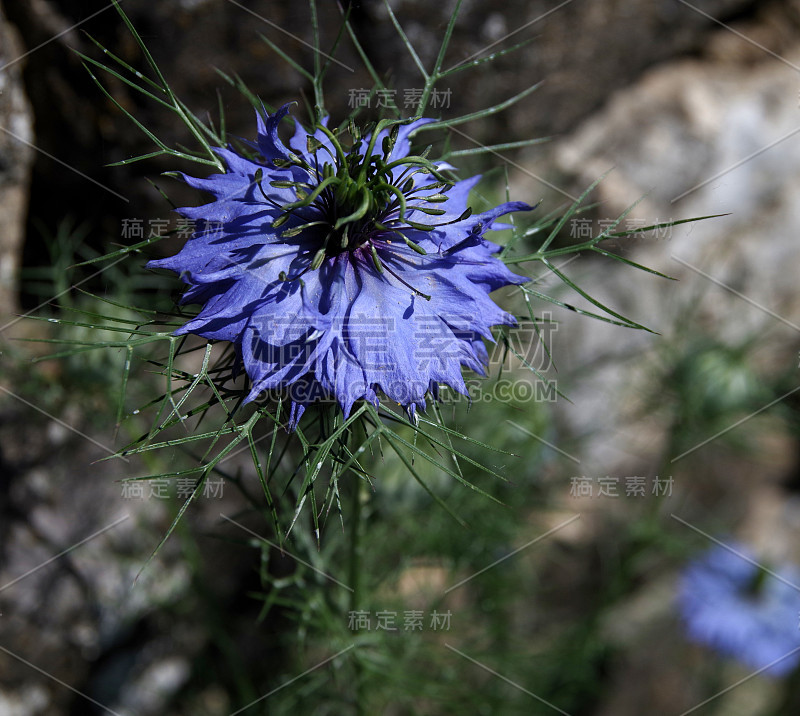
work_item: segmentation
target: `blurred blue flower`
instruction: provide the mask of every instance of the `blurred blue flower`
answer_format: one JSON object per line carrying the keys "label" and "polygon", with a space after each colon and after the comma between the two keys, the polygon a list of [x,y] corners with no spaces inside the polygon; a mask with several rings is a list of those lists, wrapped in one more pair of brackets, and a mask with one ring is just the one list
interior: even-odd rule
{"label": "blurred blue flower", "polygon": [[785,565],[776,570],[768,570],[757,565],[752,555],[745,546],[732,542],[729,547],[715,546],[700,558],[690,563],[683,573],[679,594],[679,603],[689,637],[693,640],[732,657],[757,670],[770,666],[764,672],[774,676],[786,675],[800,662],[800,631],[797,624],[800,611],[800,585],[800,572],[793,566]]}
{"label": "blurred blue flower", "polygon": [[181,175],[189,185],[212,193],[217,199],[205,205],[177,210],[195,223],[195,232],[177,256],[149,262],[148,266],[174,270],[189,287],[181,302],[203,304],[201,312],[176,332],[234,343],[252,384],[247,402],[270,390],[287,391],[292,403],[290,426],[294,427],[307,404],[335,397],[346,416],[359,398],[378,404],[380,393],[405,408],[413,419],[416,408],[425,409],[425,395],[436,397],[441,382],[466,395],[461,366],[483,374],[488,358],[483,339],[491,339],[491,326],[516,322],[487,296],[492,290],[526,281],[493,256],[500,248],[484,238],[485,231],[508,227],[495,221],[504,214],[533,208],[521,202],[509,202],[472,217],[466,198],[480,176],[453,183],[439,172],[453,168],[410,153],[410,135],[430,119],[380,124],[363,138],[351,127],[352,146],[346,150],[324,120],[310,133],[294,119],[295,131],[287,148],[278,136],[278,127],[288,112],[288,104],[272,115],[258,116],[258,143],[249,143],[255,154],[251,159],[232,149],[216,149],[229,171],[203,179]]}

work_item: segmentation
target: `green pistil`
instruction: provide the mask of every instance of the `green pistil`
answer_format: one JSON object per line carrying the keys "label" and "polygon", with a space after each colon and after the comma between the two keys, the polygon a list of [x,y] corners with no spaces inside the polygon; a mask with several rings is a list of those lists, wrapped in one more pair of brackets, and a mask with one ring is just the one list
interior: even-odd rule
{"label": "green pistil", "polygon": [[326,249],[323,247],[317,251],[310,265],[311,270],[315,270],[319,268],[326,256]]}
{"label": "green pistil", "polygon": [[360,187],[358,193],[361,197],[361,202],[353,213],[338,219],[334,225],[334,230],[338,230],[344,225],[356,222],[363,218],[374,201],[373,196],[366,187]]}
{"label": "green pistil", "polygon": [[384,273],[384,269],[379,257],[376,249],[374,245],[370,243],[370,248],[371,254],[374,264],[376,268],[380,273]]}
{"label": "green pistil", "polygon": [[[341,167],[347,163],[346,156],[342,147],[335,134],[329,130],[323,125],[319,123],[318,128],[330,139],[335,150]],[[319,144],[319,146],[323,146],[322,143],[315,139],[312,135],[308,135],[309,139]],[[316,149],[312,152],[316,154]]]}
{"label": "green pistil", "polygon": [[[309,181],[278,180],[270,182],[270,187],[294,190],[297,199],[282,205],[268,197],[261,184],[263,173],[260,169],[255,174],[256,183],[264,199],[282,212],[271,225],[278,229],[298,210],[307,209],[315,211],[315,215],[302,214],[304,222],[282,231],[281,238],[291,238],[316,226],[324,238],[305,271],[317,269],[327,257],[354,250],[369,243],[369,251],[376,268],[382,274],[385,269],[372,242],[378,233],[395,235],[417,254],[425,255],[427,251],[402,233],[409,228],[426,231],[465,219],[472,212],[468,210],[456,219],[438,224],[425,224],[409,220],[408,214],[416,211],[431,216],[442,216],[448,212],[431,205],[447,201],[446,191],[453,185],[427,157],[430,147],[422,153],[390,161],[403,121],[381,120],[372,128],[368,145],[363,156],[359,151],[362,134],[351,120],[348,127],[352,142],[349,151],[345,151],[337,131],[318,125],[318,130],[324,134],[328,143],[312,135],[307,136],[307,152],[314,157],[315,169],[304,159],[290,152],[289,159],[274,159],[273,166],[285,169],[299,167],[309,175]],[[418,187],[414,186],[414,176],[421,173],[433,176],[437,181]],[[378,135],[387,129],[388,133],[382,140],[380,154],[373,154]],[[321,150],[332,158],[321,167],[316,153]],[[399,178],[393,177],[393,171],[402,166]],[[433,190],[437,193],[425,196],[420,193]],[[415,289],[411,289],[419,296],[430,298]]]}

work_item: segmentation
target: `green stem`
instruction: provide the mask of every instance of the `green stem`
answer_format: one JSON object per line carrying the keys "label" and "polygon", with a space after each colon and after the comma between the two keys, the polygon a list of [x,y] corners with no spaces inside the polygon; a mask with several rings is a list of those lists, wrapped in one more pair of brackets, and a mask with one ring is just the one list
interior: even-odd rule
{"label": "green stem", "polygon": [[[362,489],[361,478],[354,472],[350,472],[354,480],[351,498],[350,523],[349,568],[349,582],[351,589],[349,610],[353,613],[359,611],[361,594],[360,585],[361,553],[361,493]],[[355,713],[359,716],[365,715],[363,693],[363,671],[361,659],[356,649],[354,655],[355,677]]]}

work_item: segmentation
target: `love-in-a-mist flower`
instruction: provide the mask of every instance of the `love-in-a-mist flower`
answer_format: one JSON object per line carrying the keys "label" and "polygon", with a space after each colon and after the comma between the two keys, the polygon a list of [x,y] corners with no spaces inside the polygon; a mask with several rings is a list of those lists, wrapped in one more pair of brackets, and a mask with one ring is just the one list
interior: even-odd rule
{"label": "love-in-a-mist flower", "polygon": [[700,558],[690,563],[682,576],[679,597],[680,608],[690,638],[738,660],[756,670],[763,669],[772,676],[781,676],[795,668],[800,661],[800,631],[797,624],[800,611],[800,571],[792,566],[782,566],[774,570],[759,566],[745,546],[734,543],[726,547],[716,546]]}
{"label": "love-in-a-mist flower", "polygon": [[525,282],[494,256],[500,247],[483,237],[488,230],[507,227],[496,222],[499,216],[532,208],[521,202],[510,202],[474,216],[467,206],[468,195],[480,176],[452,183],[441,173],[452,167],[410,154],[410,135],[428,120],[379,122],[372,133],[362,137],[351,123],[349,149],[324,121],[310,132],[297,122],[287,148],[277,131],[288,112],[288,105],[271,115],[258,116],[258,143],[252,143],[252,158],[230,149],[216,148],[228,171],[202,179],[182,175],[186,183],[215,195],[214,202],[177,211],[195,223],[196,231],[177,256],[149,262],[149,266],[174,270],[189,287],[181,302],[203,304],[201,312],[176,332],[234,343],[252,384],[247,401],[274,389],[285,391],[292,402],[290,425],[294,426],[307,405],[317,400],[336,398],[346,416],[360,398],[378,404],[381,394],[405,408],[413,418],[416,408],[424,409],[426,395],[436,397],[440,382],[466,395],[462,365],[483,375],[488,358],[483,339],[491,339],[491,326],[514,323],[514,318],[495,304],[487,294],[503,286]]}

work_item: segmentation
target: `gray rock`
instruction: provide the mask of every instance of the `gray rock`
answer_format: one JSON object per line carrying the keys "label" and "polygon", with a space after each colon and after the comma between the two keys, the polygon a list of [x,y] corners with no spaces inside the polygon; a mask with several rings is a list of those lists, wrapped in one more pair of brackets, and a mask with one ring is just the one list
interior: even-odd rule
{"label": "gray rock", "polygon": [[[453,89],[452,115],[470,112],[499,102],[528,86],[541,82],[541,86],[534,94],[492,122],[491,126],[475,129],[477,139],[500,128],[517,139],[566,133],[606,102],[613,92],[630,84],[648,67],[700,48],[715,25],[711,19],[677,2],[648,2],[640,0],[598,0],[592,3],[515,0],[503,3],[501,8],[480,0],[465,1],[444,67],[485,56],[533,38],[526,47],[474,72],[464,72],[442,82]],[[417,0],[401,0],[391,3],[406,32],[421,51],[422,63],[430,69],[455,2],[433,3]],[[400,87],[419,85],[419,75],[390,25],[382,2],[362,3],[372,22],[363,35],[382,68],[390,69]],[[722,21],[755,5],[748,0],[717,0],[703,3],[703,12]]]}
{"label": "gray rock", "polygon": [[[705,57],[671,63],[648,72],[636,84],[612,97],[606,108],[552,146],[551,164],[542,173],[568,192],[577,192],[611,169],[592,196],[600,205],[591,216],[593,235],[599,234],[603,219],[613,219],[641,199],[619,228],[706,215],[729,215],[610,244],[621,255],[679,279],[670,283],[619,264],[578,261],[565,272],[584,289],[618,311],[665,335],[660,338],[567,315],[559,335],[563,371],[581,371],[581,366],[600,365],[568,391],[576,407],[558,404],[570,430],[588,436],[582,452],[593,459],[588,469],[603,475],[633,464],[658,472],[659,465],[677,473],[685,472],[683,463],[670,464],[665,428],[653,406],[646,411],[642,395],[668,361],[702,340],[735,346],[749,338],[757,341],[746,366],[726,374],[709,372],[706,389],[722,400],[769,387],[757,383],[795,371],[800,314],[796,267],[800,264],[800,244],[797,239],[800,150],[800,112],[797,101],[800,48],[795,41],[782,43],[780,34],[764,32],[772,26],[764,17],[759,25],[737,25],[734,29],[780,55],[776,57],[723,28],[712,40]],[[717,441],[692,456],[712,456],[719,483],[719,499],[737,503],[743,511],[753,500],[752,491],[775,479],[763,468],[758,476],[740,474],[741,490],[734,489]],[[755,420],[728,439],[764,440]],[[766,398],[740,410],[745,415],[769,403]],[[745,50],[732,52],[732,37]],[[697,445],[714,433],[696,437]],[[786,460],[777,469],[788,470]]]}
{"label": "gray rock", "polygon": [[0,317],[17,312],[17,284],[20,265],[28,198],[33,152],[24,142],[33,142],[32,112],[26,97],[22,79],[22,64],[25,60],[18,60],[25,50],[14,28],[7,22],[0,3],[0,129],[0,225]]}

